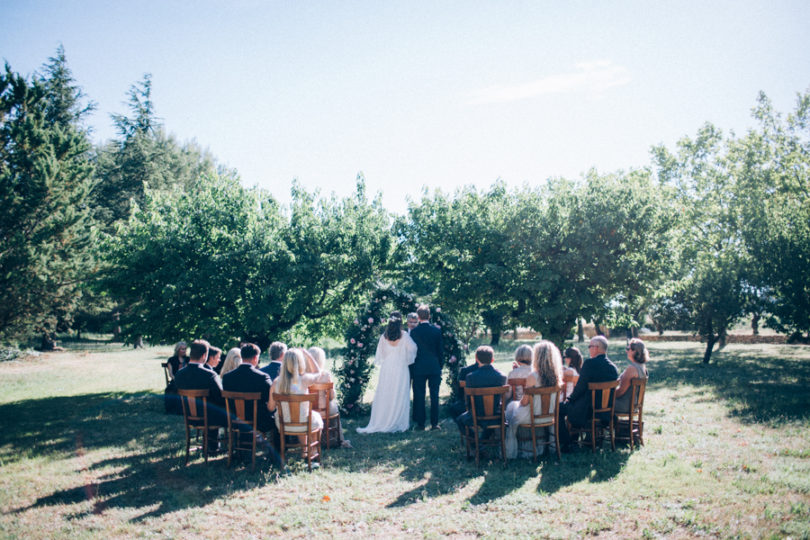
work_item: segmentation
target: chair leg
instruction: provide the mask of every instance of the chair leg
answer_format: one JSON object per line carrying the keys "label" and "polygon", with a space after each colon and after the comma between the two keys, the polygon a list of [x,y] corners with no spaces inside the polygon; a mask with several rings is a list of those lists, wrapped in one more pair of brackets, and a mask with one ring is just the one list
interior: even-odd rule
{"label": "chair leg", "polygon": [[503,425],[501,425],[499,429],[501,441],[502,458],[504,466],[506,466],[507,462],[505,450],[505,431]]}
{"label": "chair leg", "polygon": [[633,425],[632,412],[628,420],[628,429],[629,443],[631,454],[634,450],[634,432]]}
{"label": "chair leg", "polygon": [[609,428],[610,439],[611,443],[611,448],[614,453],[616,448],[615,443],[615,430],[614,421],[612,417],[611,418]]}
{"label": "chair leg", "polygon": [[596,427],[595,420],[592,419],[591,424],[591,437],[592,453],[595,453],[596,445]]}
{"label": "chair leg", "polygon": [[555,438],[556,452],[558,457],[558,461],[561,460],[561,453],[559,439],[559,424],[555,421],[554,428]]}
{"label": "chair leg", "polygon": [[251,467],[251,471],[255,470],[256,453],[257,441],[257,437],[258,435],[256,431],[252,431],[252,448]]}
{"label": "chair leg", "polygon": [[186,454],[185,465],[187,466],[189,461],[190,453],[190,429],[187,423],[185,427],[186,433]]}

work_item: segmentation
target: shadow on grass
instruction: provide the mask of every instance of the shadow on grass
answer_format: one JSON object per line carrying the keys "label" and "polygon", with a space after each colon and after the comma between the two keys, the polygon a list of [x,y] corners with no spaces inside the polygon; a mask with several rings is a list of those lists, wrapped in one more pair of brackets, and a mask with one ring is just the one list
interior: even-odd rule
{"label": "shadow on grass", "polygon": [[730,415],[748,423],[764,423],[777,426],[785,422],[798,421],[810,422],[810,364],[800,348],[807,347],[791,345],[762,347],[754,345],[743,346],[735,345],[714,353],[710,364],[702,364],[702,344],[697,343],[694,347],[675,350],[665,348],[657,349],[654,342],[651,346],[650,380],[648,388],[653,389],[686,385],[711,389],[721,398],[726,401]]}
{"label": "shadow on grass", "polygon": [[[232,470],[223,478],[226,457],[210,458],[208,466],[193,453],[189,466],[185,466],[183,417],[163,415],[163,395],[143,393],[96,394],[23,401],[0,406],[0,417],[6,419],[0,437],[0,456],[5,464],[25,458],[47,457],[51,460],[77,458],[86,481],[70,488],[58,490],[12,512],[19,513],[32,508],[91,502],[91,507],[70,517],[79,518],[89,514],[102,512],[107,508],[138,509],[144,511],[132,519],[137,521],[190,507],[200,507],[230,493],[263,485],[276,480],[276,470],[257,458],[257,469],[254,474],[245,468]],[[113,456],[99,460],[87,455],[96,451],[109,451]]]}

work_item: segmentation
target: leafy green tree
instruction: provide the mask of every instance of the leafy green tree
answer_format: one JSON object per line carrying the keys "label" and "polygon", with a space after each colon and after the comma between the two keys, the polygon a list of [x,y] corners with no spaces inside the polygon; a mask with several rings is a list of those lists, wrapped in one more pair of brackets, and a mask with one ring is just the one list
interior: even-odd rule
{"label": "leafy green tree", "polygon": [[751,256],[752,268],[759,270],[755,279],[757,298],[752,310],[756,315],[763,308],[768,311],[767,324],[780,331],[792,334],[793,339],[810,332],[810,129],[810,92],[798,95],[795,111],[785,117],[774,111],[771,103],[765,95],[761,94],[753,115],[761,122],[759,128],[752,130],[744,137],[731,143],[730,155],[737,181],[734,187],[735,206],[739,214],[741,232]]}
{"label": "leafy green tree", "polygon": [[706,341],[703,363],[709,363],[714,345],[725,340],[728,330],[744,313],[749,302],[752,279],[750,260],[740,233],[734,202],[734,177],[721,131],[706,123],[694,139],[684,138],[677,143],[677,153],[672,153],[663,146],[655,147],[653,151],[662,185],[671,187],[679,218],[676,244],[679,248],[675,278],[668,288],[682,301],[682,310],[687,311],[690,326]]}
{"label": "leafy green tree", "polygon": [[[54,330],[58,320],[68,320],[79,296],[79,285],[91,269],[93,261],[89,248],[93,227],[88,201],[93,185],[93,168],[90,158],[91,146],[84,131],[77,125],[82,113],[77,101],[81,97],[73,88],[72,102],[69,71],[56,76],[55,69],[48,72],[55,76],[29,82],[6,66],[4,74],[0,75],[0,205],[4,210],[0,218],[0,340],[19,339],[34,331],[47,335]],[[65,68],[61,48],[52,64],[53,68]]]}
{"label": "leafy green tree", "polygon": [[377,201],[368,203],[361,180],[355,197],[315,201],[313,196],[296,187],[292,210],[287,216],[273,199],[261,191],[244,189],[234,178],[217,176],[199,179],[196,189],[184,192],[146,190],[143,206],[137,205],[128,223],[109,239],[108,250],[110,267],[105,284],[125,308],[121,321],[125,337],[133,339],[140,335],[153,342],[204,336],[221,344],[241,338],[256,340],[265,349],[272,340],[296,329],[332,331],[340,318],[345,322],[345,311],[356,307],[375,278],[391,247],[386,215]]}

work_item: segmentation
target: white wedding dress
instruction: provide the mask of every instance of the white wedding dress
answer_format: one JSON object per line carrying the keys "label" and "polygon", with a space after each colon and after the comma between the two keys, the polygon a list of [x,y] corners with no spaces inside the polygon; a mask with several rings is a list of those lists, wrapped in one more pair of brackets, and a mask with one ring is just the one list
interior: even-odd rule
{"label": "white wedding dress", "polygon": [[417,350],[417,346],[408,333],[403,332],[401,338],[395,342],[390,342],[382,335],[379,340],[375,356],[375,365],[381,366],[378,382],[373,401],[370,422],[366,427],[357,429],[357,433],[394,432],[406,431],[409,427],[410,407],[410,380],[409,365],[414,362]]}

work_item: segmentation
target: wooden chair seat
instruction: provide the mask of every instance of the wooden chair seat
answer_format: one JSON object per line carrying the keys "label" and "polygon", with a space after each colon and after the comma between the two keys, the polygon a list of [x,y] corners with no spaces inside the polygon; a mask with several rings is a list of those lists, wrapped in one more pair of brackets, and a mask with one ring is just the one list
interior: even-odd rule
{"label": "wooden chair seat", "polygon": [[208,448],[209,430],[217,429],[226,427],[225,425],[213,424],[209,422],[208,411],[208,404],[209,390],[185,390],[179,389],[178,394],[180,397],[183,410],[185,427],[186,445],[186,457],[185,464],[188,464],[190,453],[191,430],[196,430],[196,437],[198,438],[201,430],[203,435],[203,449],[204,459],[207,464],[208,460]]}
{"label": "wooden chair seat", "polygon": [[[509,384],[498,387],[470,388],[465,386],[465,394],[470,400],[468,405],[472,419],[472,426],[465,426],[462,441],[465,446],[467,457],[471,457],[470,450],[472,445],[475,449],[475,456],[476,466],[480,465],[480,458],[481,448],[485,446],[500,447],[503,461],[506,465],[505,432],[506,423],[504,415],[504,399],[510,388]],[[482,430],[497,432],[498,437],[481,438],[480,434]]]}
{"label": "wooden chair seat", "polygon": [[[234,451],[251,451],[251,470],[255,470],[256,451],[259,434],[257,427],[258,407],[266,405],[261,402],[261,392],[249,392],[251,393],[223,391],[222,395],[225,401],[228,426],[228,467],[232,462]],[[247,438],[242,435],[251,435],[248,443]]]}
{"label": "wooden chair seat", "polygon": [[[597,436],[602,437],[606,429],[610,437],[611,447],[615,451],[614,408],[614,394],[619,385],[619,380],[596,383],[589,383],[588,387],[591,393],[591,401],[592,407],[591,418],[588,426],[581,428],[574,428],[566,418],[566,422],[570,437],[578,444],[582,444],[579,438],[581,434],[589,434],[592,450],[595,453]],[[606,425],[598,415],[609,415],[609,420]]]}
{"label": "wooden chair seat", "polygon": [[[531,440],[533,449],[533,459],[537,460],[537,444],[550,446],[555,443],[558,460],[561,458],[559,439],[559,389],[555,386],[549,387],[536,387],[524,388],[524,394],[530,396],[531,415],[528,423],[523,423],[518,426],[517,435],[518,441]],[[537,429],[543,429],[543,435],[548,427],[554,428],[554,442],[544,440],[538,444],[537,437]],[[529,430],[531,436],[525,437],[521,436],[521,429]]]}
{"label": "wooden chair seat", "polygon": [[[281,457],[282,467],[286,462],[286,453],[290,450],[298,450],[307,462],[309,471],[312,471],[312,460],[317,459],[322,465],[321,454],[321,429],[312,426],[312,415],[317,405],[318,398],[317,394],[280,394],[274,393],[273,398],[277,405],[276,417],[278,421],[281,446]],[[296,443],[288,442],[287,435],[294,435],[300,441]]]}
{"label": "wooden chair seat", "polygon": [[621,440],[628,440],[631,452],[634,450],[634,446],[635,438],[638,437],[639,444],[643,446],[643,406],[647,380],[647,377],[637,377],[631,379],[631,385],[628,391],[631,392],[630,409],[631,412],[615,412],[616,424],[616,439]]}

